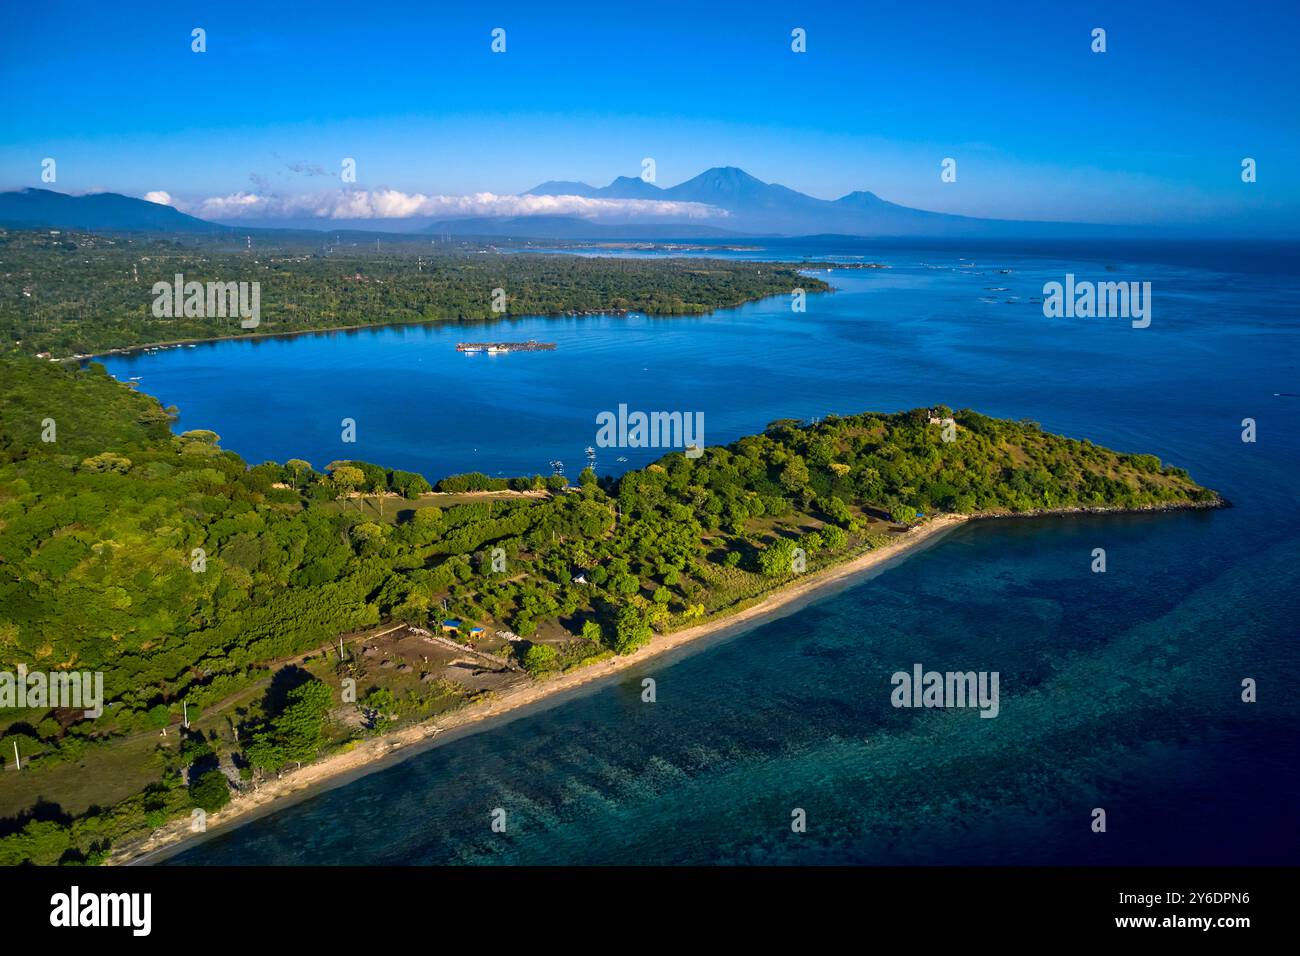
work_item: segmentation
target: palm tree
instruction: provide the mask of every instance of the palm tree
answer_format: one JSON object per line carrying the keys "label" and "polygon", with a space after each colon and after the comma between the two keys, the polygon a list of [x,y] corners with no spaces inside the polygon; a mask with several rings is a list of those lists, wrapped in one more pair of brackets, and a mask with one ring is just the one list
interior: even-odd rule
{"label": "palm tree", "polygon": [[303,469],[311,471],[311,465],[306,461],[299,459],[291,459],[286,462],[286,466],[293,471],[293,488],[297,491],[297,482]]}

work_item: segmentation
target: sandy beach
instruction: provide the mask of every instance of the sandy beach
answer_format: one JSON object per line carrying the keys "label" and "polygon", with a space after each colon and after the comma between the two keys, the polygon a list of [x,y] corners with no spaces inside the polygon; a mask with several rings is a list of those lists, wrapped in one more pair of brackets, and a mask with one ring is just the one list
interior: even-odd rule
{"label": "sandy beach", "polygon": [[[466,707],[454,713],[360,742],[352,749],[329,755],[260,785],[251,792],[236,794],[226,808],[208,816],[208,832],[228,830],[268,811],[275,804],[302,797],[341,777],[353,777],[372,765],[391,762],[395,755],[454,730],[464,730],[587,685],[597,683],[666,653],[718,633],[755,624],[800,599],[861,574],[913,550],[968,520],[964,515],[943,515],[924,522],[886,545],[839,564],[812,573],[735,611],[697,625],[655,637],[648,645],[631,654],[608,659],[574,671],[507,691],[499,697]],[[189,819],[174,819],[142,841],[120,846],[107,861],[111,865],[146,863],[177,851],[186,843],[201,837],[190,831]]]}

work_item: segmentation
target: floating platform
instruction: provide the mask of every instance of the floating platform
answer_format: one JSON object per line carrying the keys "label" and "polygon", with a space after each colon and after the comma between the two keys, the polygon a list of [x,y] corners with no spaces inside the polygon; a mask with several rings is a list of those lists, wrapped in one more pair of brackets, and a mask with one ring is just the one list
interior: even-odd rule
{"label": "floating platform", "polygon": [[498,353],[517,351],[551,351],[556,349],[556,343],[541,342],[530,340],[525,342],[466,342],[458,343],[456,347],[457,351],[469,353],[483,352]]}

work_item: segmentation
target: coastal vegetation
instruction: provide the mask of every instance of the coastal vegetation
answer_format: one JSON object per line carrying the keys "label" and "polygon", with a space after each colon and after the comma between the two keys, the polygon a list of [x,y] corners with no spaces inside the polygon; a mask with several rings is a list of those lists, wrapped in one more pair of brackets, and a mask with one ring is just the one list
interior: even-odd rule
{"label": "coastal vegetation", "polygon": [[386,238],[378,247],[355,241],[336,243],[257,239],[247,248],[232,247],[229,241],[103,235],[62,231],[0,231],[0,354],[73,356],[150,343],[247,335],[238,316],[154,316],[154,283],[172,284],[179,273],[188,282],[259,282],[260,314],[256,335],[387,324],[440,321],[472,323],[518,316],[633,311],[665,316],[695,315],[801,289],[826,292],[830,286],[815,277],[801,275],[796,265],[694,258],[644,259],[546,255],[459,242],[439,245],[425,240]]}
{"label": "coastal vegetation", "polygon": [[0,359],[0,669],[102,671],[106,704],[101,717],[49,706],[0,710],[0,863],[96,863],[121,842],[141,838],[170,819],[221,808],[233,793],[390,728],[447,714],[492,692],[491,685],[448,676],[469,671],[385,667],[384,640],[408,639],[425,657],[447,643],[489,670],[533,680],[641,648],[655,636],[728,613],[811,572],[880,547],[934,513],[1003,514],[1082,508],[1151,508],[1213,505],[1217,496],[1151,455],[1125,454],[1044,432],[1036,425],[941,408],[774,422],[763,432],[689,458],[678,452],[615,480],[584,472],[576,485],[536,475],[503,480],[471,474],[437,480],[363,461],[247,463],[204,429],[172,434],[175,412],[114,380],[96,363],[82,369],[28,359]]}

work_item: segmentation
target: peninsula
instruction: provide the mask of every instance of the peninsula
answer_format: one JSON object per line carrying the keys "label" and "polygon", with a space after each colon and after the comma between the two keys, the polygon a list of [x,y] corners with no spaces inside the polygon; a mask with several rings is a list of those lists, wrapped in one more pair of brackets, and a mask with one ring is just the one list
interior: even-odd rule
{"label": "peninsula", "polygon": [[1151,455],[1121,453],[1015,422],[943,407],[771,423],[765,431],[689,458],[677,451],[616,479],[585,471],[572,487],[560,477],[456,475],[432,485],[422,476],[362,461],[335,461],[318,470],[300,459],[250,466],[206,430],[171,433],[173,414],[92,364],[84,370],[21,358],[0,361],[6,385],[0,406],[0,639],[7,662],[33,670],[102,672],[106,702],[101,717],[50,706],[4,711],[0,723],[5,785],[0,791],[0,863],[121,861],[184,836],[196,808],[215,826],[449,728],[462,727],[619,670],[660,651],[772,612],[789,601],[902,553],[970,517],[1080,511],[1212,508],[1221,498]]}

